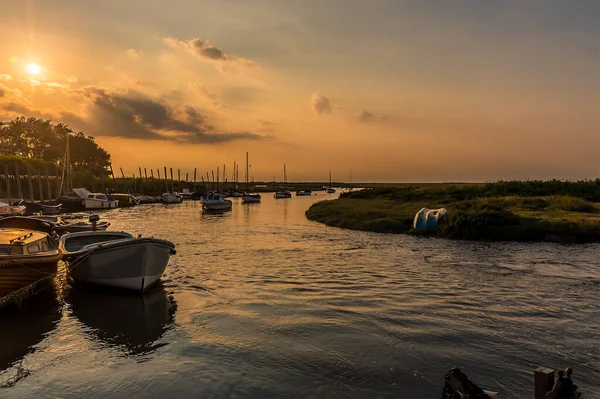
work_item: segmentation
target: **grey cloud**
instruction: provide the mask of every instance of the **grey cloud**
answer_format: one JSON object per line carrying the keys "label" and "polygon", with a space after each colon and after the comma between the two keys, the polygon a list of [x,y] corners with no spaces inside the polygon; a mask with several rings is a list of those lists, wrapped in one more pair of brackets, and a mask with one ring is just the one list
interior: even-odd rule
{"label": "grey cloud", "polygon": [[220,102],[217,94],[213,93],[205,86],[199,82],[189,82],[189,86],[194,93],[210,104],[218,109],[227,108],[224,104]]}
{"label": "grey cloud", "polygon": [[195,108],[188,106],[175,107],[167,103],[162,103],[136,92],[118,93],[109,93],[103,90],[91,89],[88,94],[92,99],[89,125],[94,127],[94,136],[114,136],[118,137],[159,140],[168,140],[185,143],[220,143],[238,140],[259,140],[265,137],[247,132],[235,133],[225,133],[216,131],[215,127],[206,123],[205,118]]}
{"label": "grey cloud", "polygon": [[222,50],[214,46],[207,41],[197,38],[191,39],[186,41],[171,37],[161,39],[164,43],[173,48],[184,48],[192,54],[201,58],[207,58],[211,60],[224,61],[228,59],[227,54]]}
{"label": "grey cloud", "polygon": [[388,118],[384,115],[377,115],[371,112],[366,110],[362,110],[356,117],[359,122],[363,123],[384,122],[388,120]]}
{"label": "grey cloud", "polygon": [[319,93],[313,93],[311,100],[312,107],[316,113],[320,115],[323,114],[327,114],[332,112],[331,104],[328,98]]}

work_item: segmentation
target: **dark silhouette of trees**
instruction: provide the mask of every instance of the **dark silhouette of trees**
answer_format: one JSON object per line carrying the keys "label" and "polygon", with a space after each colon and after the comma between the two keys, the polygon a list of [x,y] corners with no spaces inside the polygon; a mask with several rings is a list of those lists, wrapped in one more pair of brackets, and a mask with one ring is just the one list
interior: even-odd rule
{"label": "dark silhouette of trees", "polygon": [[86,137],[83,132],[75,132],[65,124],[54,124],[48,119],[18,117],[8,122],[0,122],[0,147],[8,155],[51,162],[58,165],[63,163],[68,135],[69,141],[71,165],[74,171],[89,172],[96,176],[108,175],[108,168],[110,164],[110,154],[97,144],[93,137]]}

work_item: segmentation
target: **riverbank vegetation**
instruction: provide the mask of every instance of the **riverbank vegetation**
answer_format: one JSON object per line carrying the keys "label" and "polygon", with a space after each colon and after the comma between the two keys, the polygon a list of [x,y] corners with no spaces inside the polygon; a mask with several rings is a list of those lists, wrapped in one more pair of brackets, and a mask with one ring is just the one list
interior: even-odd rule
{"label": "riverbank vegetation", "polygon": [[[374,232],[424,234],[455,239],[486,240],[543,241],[573,243],[600,242],[600,180],[573,182],[554,180],[550,181],[501,182],[476,185],[450,186],[427,188],[394,188],[370,189],[342,194],[338,200],[318,202],[305,213],[308,219],[324,223],[330,226]],[[411,226],[416,213],[423,207],[432,208],[448,208],[448,213],[436,229],[429,231],[414,231]]]}

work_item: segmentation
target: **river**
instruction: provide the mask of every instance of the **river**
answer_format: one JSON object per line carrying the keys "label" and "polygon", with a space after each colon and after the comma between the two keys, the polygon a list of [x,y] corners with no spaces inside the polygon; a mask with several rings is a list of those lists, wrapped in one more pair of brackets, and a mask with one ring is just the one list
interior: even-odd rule
{"label": "river", "polygon": [[27,311],[19,316],[0,315],[0,397],[127,398],[239,397],[260,398],[440,398],[445,371],[459,365],[478,386],[501,392],[503,398],[530,398],[533,390],[533,371],[537,366],[574,367],[574,380],[589,398],[600,397],[600,290],[599,245],[572,246],[552,244],[478,243],[350,231],[327,227],[307,220],[303,213],[315,201],[334,197],[321,193],[315,196],[276,200],[266,193],[261,204],[243,205],[235,200],[232,212],[206,215],[197,201],[176,205],[153,204],[104,212],[100,217],[112,223],[111,229],[173,240],[178,249],[160,283],[143,297],[82,287],[71,288],[60,275],[56,287],[27,302]]}

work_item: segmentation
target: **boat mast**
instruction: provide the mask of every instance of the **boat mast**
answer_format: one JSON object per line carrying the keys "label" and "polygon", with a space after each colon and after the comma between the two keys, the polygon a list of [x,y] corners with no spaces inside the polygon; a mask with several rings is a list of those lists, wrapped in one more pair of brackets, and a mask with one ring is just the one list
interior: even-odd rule
{"label": "boat mast", "polygon": [[245,175],[246,183],[246,191],[248,191],[249,183],[249,163],[248,152],[246,152],[246,171]]}
{"label": "boat mast", "polygon": [[329,171],[329,185],[331,188],[331,171]]}

